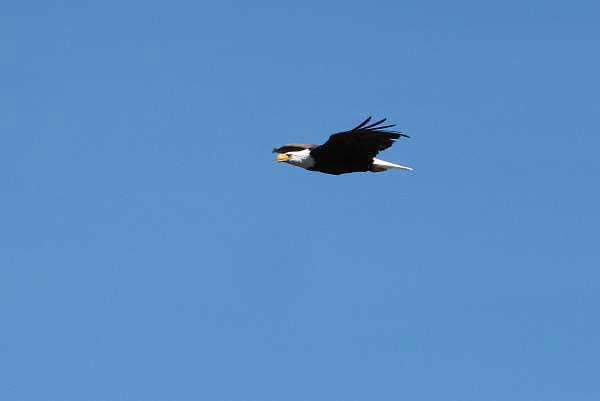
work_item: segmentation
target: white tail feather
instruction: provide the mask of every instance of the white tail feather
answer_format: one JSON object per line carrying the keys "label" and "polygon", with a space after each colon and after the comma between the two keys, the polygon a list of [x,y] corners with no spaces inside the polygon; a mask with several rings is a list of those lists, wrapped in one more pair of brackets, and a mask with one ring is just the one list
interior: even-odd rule
{"label": "white tail feather", "polygon": [[414,170],[410,167],[405,166],[389,162],[374,158],[373,161],[373,165],[374,167],[386,170],[391,169],[410,170],[410,171]]}

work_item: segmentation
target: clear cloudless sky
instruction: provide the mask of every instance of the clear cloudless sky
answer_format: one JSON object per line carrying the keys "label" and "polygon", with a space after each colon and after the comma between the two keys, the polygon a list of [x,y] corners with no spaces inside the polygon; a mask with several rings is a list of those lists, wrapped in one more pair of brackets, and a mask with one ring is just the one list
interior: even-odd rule
{"label": "clear cloudless sky", "polygon": [[[222,400],[226,401],[333,400],[600,400],[600,259],[599,255],[600,159],[600,5],[591,1],[342,1],[10,1],[2,6],[0,25],[0,400]],[[416,171],[330,176],[275,163],[271,148],[290,142],[321,143],[333,132],[353,127],[368,115],[388,118],[412,138],[398,142],[381,158],[413,166]]]}

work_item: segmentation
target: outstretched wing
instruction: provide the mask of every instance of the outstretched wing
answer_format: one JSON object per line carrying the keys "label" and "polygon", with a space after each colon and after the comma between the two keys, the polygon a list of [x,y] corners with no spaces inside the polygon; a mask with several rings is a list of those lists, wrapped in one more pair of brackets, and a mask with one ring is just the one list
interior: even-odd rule
{"label": "outstretched wing", "polygon": [[327,142],[311,151],[311,154],[325,153],[351,154],[356,157],[374,158],[378,152],[382,151],[392,146],[396,139],[409,136],[399,132],[387,129],[395,126],[394,124],[388,125],[382,125],[386,120],[385,118],[374,123],[369,124],[371,117],[368,117],[366,120],[351,130],[337,133],[331,135]]}

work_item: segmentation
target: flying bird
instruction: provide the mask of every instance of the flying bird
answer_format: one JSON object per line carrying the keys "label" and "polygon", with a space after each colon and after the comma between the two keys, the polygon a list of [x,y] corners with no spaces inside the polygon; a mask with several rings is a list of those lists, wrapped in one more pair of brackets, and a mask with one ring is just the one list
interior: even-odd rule
{"label": "flying bird", "polygon": [[396,125],[382,125],[386,120],[385,118],[369,125],[371,116],[353,129],[333,134],[323,145],[305,144],[288,144],[272,150],[277,154],[276,160],[313,171],[336,175],[357,172],[382,172],[390,169],[413,170],[409,167],[392,163],[375,158],[378,153],[392,146],[395,141],[401,137],[408,137],[408,135],[387,129]]}

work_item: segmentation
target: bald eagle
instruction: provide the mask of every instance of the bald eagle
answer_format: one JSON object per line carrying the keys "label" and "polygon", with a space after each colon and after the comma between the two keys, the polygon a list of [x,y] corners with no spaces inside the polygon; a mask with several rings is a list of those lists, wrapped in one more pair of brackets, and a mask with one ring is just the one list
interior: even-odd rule
{"label": "bald eagle", "polygon": [[408,136],[399,132],[387,130],[395,125],[382,125],[386,120],[385,118],[369,125],[371,116],[353,129],[333,134],[323,145],[305,144],[288,144],[272,150],[277,154],[276,161],[283,162],[310,170],[335,175],[357,172],[382,172],[389,169],[412,170],[412,168],[374,158],[378,153],[392,146],[395,140]]}

